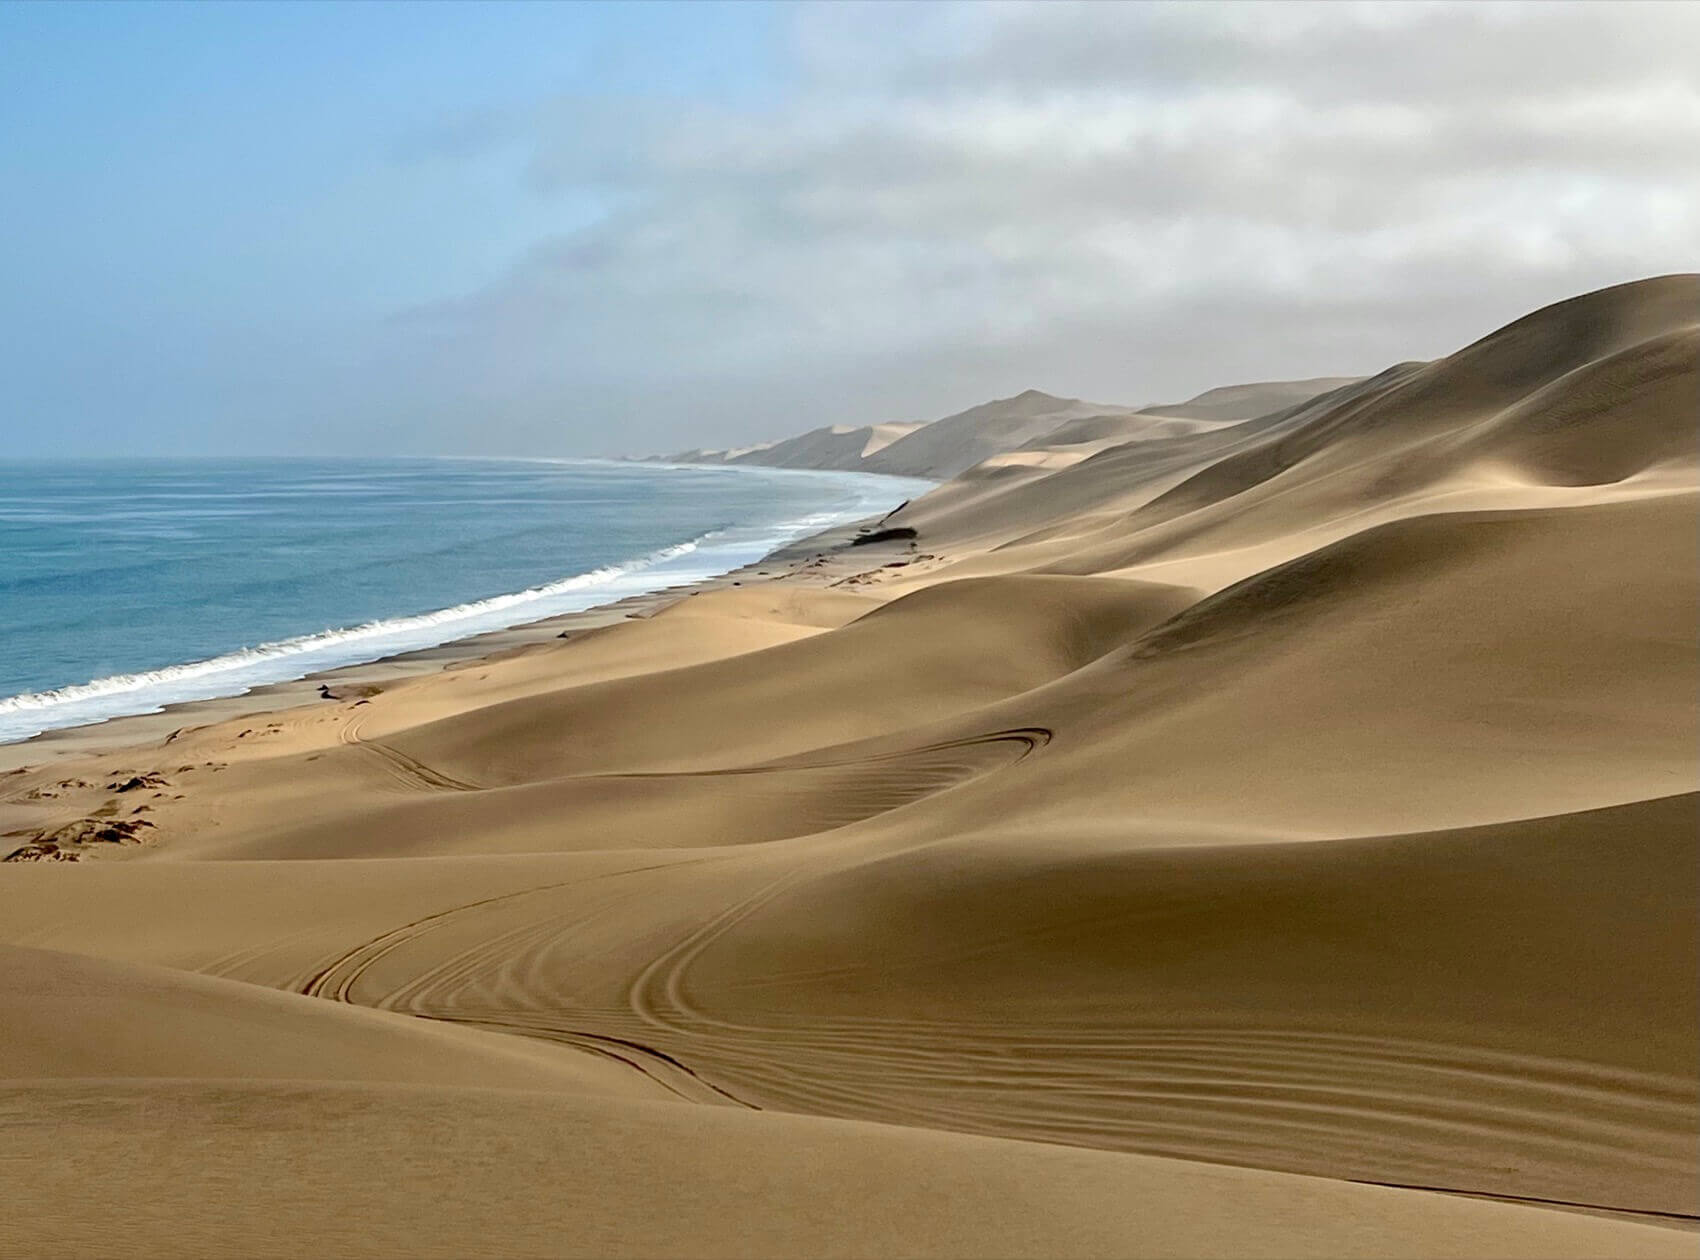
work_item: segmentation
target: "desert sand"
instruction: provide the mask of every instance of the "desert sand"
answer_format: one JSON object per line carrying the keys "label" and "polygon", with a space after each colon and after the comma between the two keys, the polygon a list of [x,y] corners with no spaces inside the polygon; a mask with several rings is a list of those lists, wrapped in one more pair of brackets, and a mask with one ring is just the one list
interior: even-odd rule
{"label": "desert sand", "polygon": [[1696,751],[1700,751],[1700,276],[1671,276],[1608,289],[1540,310],[1450,355],[1369,376],[1225,389],[1173,407],[1109,409],[1040,395],[978,427],[971,413],[910,431],[850,430],[792,448],[877,462],[908,454],[954,478],[880,523],[915,536],[799,549],[750,576],[468,661],[260,715],[214,710],[204,724],[117,748],[60,740],[25,746],[1,784],[0,935],[0,1253],[11,1255],[1694,1256],[1700,1182]]}

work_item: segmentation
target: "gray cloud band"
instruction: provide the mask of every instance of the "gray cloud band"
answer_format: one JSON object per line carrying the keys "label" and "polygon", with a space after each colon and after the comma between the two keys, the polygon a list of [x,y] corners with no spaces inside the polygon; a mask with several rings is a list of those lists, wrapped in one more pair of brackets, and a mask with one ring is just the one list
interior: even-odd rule
{"label": "gray cloud band", "polygon": [[795,96],[778,106],[709,112],[601,101],[547,101],[525,117],[447,131],[459,145],[526,144],[537,195],[595,204],[590,221],[537,246],[487,290],[399,314],[386,352],[444,416],[474,405],[538,434],[567,407],[627,421],[634,447],[751,439],[816,423],[924,417],[1028,386],[1137,403],[1238,379],[1373,371],[1396,359],[1440,353],[1543,302],[1635,276],[1691,268],[1700,256],[1699,6],[809,6],[794,13]]}

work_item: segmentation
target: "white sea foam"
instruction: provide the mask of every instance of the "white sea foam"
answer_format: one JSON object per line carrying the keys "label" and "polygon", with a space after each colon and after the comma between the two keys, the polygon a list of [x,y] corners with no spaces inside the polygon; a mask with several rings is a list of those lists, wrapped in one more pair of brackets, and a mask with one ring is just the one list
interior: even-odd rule
{"label": "white sea foam", "polygon": [[439,645],[449,641],[584,609],[632,595],[705,579],[752,562],[781,545],[893,504],[904,492],[893,489],[898,478],[845,477],[856,495],[839,510],[815,513],[757,529],[713,530],[625,563],[610,565],[523,590],[425,613],[316,632],[244,648],[209,659],[114,676],[51,690],[0,698],[0,743],[24,739],[48,730],[91,724],[124,715],[157,712],[170,703],[244,694],[254,687],[301,678],[318,672]]}
{"label": "white sea foam", "polygon": [[[560,595],[595,588],[697,550],[701,543],[714,536],[712,532],[690,541],[656,551],[651,556],[622,565],[610,565],[541,586],[417,615],[369,622],[355,627],[323,631],[241,649],[215,658],[136,673],[117,675],[88,683],[0,699],[0,715],[50,709],[228,673],[348,646],[382,645],[387,651],[408,650],[396,645],[423,632],[432,646],[448,640],[435,634],[439,629],[453,630],[453,638],[469,631],[467,625]],[[503,625],[516,624],[503,618]]]}

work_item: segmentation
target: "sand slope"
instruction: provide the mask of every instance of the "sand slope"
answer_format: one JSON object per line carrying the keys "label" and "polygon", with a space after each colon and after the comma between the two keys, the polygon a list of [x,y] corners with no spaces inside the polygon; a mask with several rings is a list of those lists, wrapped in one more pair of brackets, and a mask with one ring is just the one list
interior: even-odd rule
{"label": "sand slope", "polygon": [[1301,380],[1274,382],[1259,382],[1212,388],[1182,403],[1144,405],[1139,411],[1149,415],[1215,422],[1234,422],[1252,419],[1287,409],[1356,383],[1357,377],[1321,377]]}
{"label": "sand slope", "polygon": [[[83,820],[147,819],[145,844],[65,844],[83,862],[0,866],[1,1059],[11,1059],[4,1155],[28,1162],[26,1251],[101,1249],[128,1220],[143,1251],[281,1251],[289,1240],[345,1253],[473,1254],[1689,1255],[1700,1181],[1696,912],[1700,663],[1700,276],[1625,285],[1547,308],[1436,362],[1399,364],[1369,379],[1221,390],[1160,416],[1030,399],[1003,418],[1028,450],[983,462],[891,518],[918,535],[775,566],[785,576],[352,700],[190,731],[172,742],[0,779],[0,829],[18,843]],[[191,1191],[207,1166],[241,1171],[258,1211]],[[67,1207],[89,1161],[145,1167]]]}
{"label": "sand slope", "polygon": [[[553,1096],[493,1091],[351,1087],[58,1083],[21,1090],[0,1088],[0,1121],[8,1134],[7,1154],[30,1171],[14,1191],[0,1243],[11,1233],[39,1257],[104,1254],[430,1256],[1079,1256],[1102,1255],[1333,1257],[1409,1254],[1413,1243],[1428,1257],[1673,1257],[1691,1254],[1690,1238],[1668,1231],[1492,1204],[1140,1157],[717,1109],[557,1101]],[[141,1154],[148,1156],[111,1184],[99,1213],[89,1212],[89,1171]],[[456,1153],[451,1176],[428,1154],[448,1144]],[[1389,1251],[1375,1239],[1403,1240]]]}
{"label": "sand slope", "polygon": [[99,1078],[246,1079],[296,1079],[543,1089],[645,1098],[669,1097],[655,1082],[606,1054],[563,1054],[534,1042],[482,1034],[449,1024],[395,1018],[357,1007],[314,1002],[296,995],[167,968],[98,961],[68,954],[0,946],[0,1078],[8,1082]]}

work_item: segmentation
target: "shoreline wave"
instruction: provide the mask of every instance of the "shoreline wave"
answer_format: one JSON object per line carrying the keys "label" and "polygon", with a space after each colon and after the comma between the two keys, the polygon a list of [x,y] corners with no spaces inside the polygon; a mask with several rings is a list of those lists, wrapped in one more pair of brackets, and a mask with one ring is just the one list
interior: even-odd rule
{"label": "shoreline wave", "polygon": [[719,531],[710,531],[696,539],[659,550],[642,559],[623,564],[608,565],[547,584],[421,614],[372,621],[353,627],[330,629],[239,649],[216,657],[129,674],[122,674],[42,692],[24,694],[0,699],[0,714],[47,709],[81,700],[128,693],[175,680],[209,676],[259,662],[303,655],[322,647],[405,634],[412,630],[448,625],[573,590],[584,589],[692,551]]}
{"label": "shoreline wave", "polygon": [[0,697],[0,744],[20,742],[52,730],[91,725],[121,717],[160,712],[169,705],[245,694],[256,687],[297,680],[321,672],[374,661],[597,606],[631,596],[709,579],[748,564],[801,537],[871,514],[887,496],[876,496],[866,484],[852,506],[777,522],[743,533],[721,526],[633,559],[609,564],[521,590],[422,613],[321,630],[241,648],[209,658],[116,675],[47,690]]}

